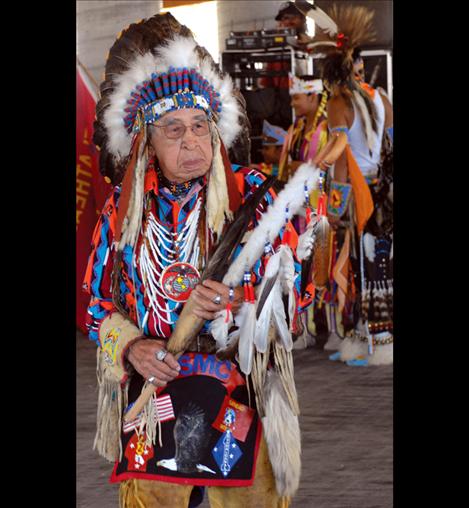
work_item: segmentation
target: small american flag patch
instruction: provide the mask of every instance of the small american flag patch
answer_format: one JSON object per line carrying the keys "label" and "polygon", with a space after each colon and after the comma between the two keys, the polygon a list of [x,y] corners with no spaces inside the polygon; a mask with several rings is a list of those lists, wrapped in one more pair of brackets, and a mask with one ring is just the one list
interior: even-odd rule
{"label": "small american flag patch", "polygon": [[[157,398],[156,401],[156,407],[159,418],[161,422],[169,421],[170,420],[175,419],[174,409],[172,404],[170,395],[168,394]],[[128,433],[138,428],[142,420],[143,412],[141,412],[135,419],[129,422],[125,422],[123,425],[123,432]],[[131,408],[133,404],[128,406],[127,411]],[[153,404],[155,404],[155,400],[153,397]],[[154,422],[156,425],[156,418]]]}

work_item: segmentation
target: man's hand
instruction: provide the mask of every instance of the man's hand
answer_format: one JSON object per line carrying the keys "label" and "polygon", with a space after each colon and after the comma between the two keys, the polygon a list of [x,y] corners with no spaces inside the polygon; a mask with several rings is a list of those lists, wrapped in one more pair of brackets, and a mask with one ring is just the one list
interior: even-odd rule
{"label": "man's hand", "polygon": [[157,360],[155,355],[159,351],[165,348],[165,341],[161,340],[147,339],[140,339],[131,345],[127,354],[127,358],[137,371],[146,379],[152,376],[156,378],[152,383],[156,386],[165,386],[168,382],[173,380],[179,375],[180,365],[171,353],[167,353],[163,361]]}
{"label": "man's hand", "polygon": [[[197,285],[191,293],[191,298],[194,304],[193,312],[197,317],[208,320],[212,320],[216,318],[216,313],[224,309],[228,303],[229,297],[229,287],[222,283],[211,280],[206,280],[201,284]],[[243,302],[244,298],[244,292],[243,288],[238,286],[234,290],[234,298],[232,304],[232,313],[236,314]],[[220,303],[213,302],[220,295]]]}

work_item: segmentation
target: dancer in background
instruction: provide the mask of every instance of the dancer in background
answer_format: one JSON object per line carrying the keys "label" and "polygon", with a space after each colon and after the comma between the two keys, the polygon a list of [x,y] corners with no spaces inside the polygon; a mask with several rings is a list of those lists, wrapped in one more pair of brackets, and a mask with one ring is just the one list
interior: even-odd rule
{"label": "dancer in background", "polygon": [[270,176],[278,176],[278,168],[283,146],[287,132],[280,127],[271,124],[266,120],[263,121],[262,142],[262,146],[261,150],[264,161],[259,164],[252,164],[251,167],[260,171],[264,174]]}
{"label": "dancer in background", "polygon": [[334,297],[341,320],[345,339],[332,344],[340,351],[330,359],[340,359],[351,365],[390,364],[393,358],[393,335],[392,306],[393,292],[392,267],[392,107],[384,93],[358,81],[354,71],[354,49],[374,39],[372,24],[373,12],[363,7],[334,7],[328,15],[314,5],[306,14],[317,22],[316,49],[326,54],[322,68],[323,83],[330,93],[327,111],[330,136],[328,144],[314,161],[324,168],[329,168],[330,180],[326,186],[328,195],[327,211],[329,222],[335,232],[335,246],[331,257],[332,273],[336,285]]}

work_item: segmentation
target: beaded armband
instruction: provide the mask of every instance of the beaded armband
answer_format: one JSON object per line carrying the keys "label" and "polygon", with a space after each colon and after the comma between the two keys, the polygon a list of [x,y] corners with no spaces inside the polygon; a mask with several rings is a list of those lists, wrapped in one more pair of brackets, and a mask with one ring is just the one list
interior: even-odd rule
{"label": "beaded armband", "polygon": [[327,211],[330,216],[340,218],[342,217],[347,209],[350,199],[352,191],[352,186],[350,184],[339,182],[332,180],[330,190],[327,206]]}
{"label": "beaded armband", "polygon": [[347,135],[347,139],[349,136],[349,128],[346,126],[338,126],[334,127],[329,129],[329,130],[331,134],[343,132]]}
{"label": "beaded armband", "polygon": [[102,375],[110,381],[119,382],[124,382],[127,376],[125,354],[127,347],[134,341],[136,337],[141,337],[141,333],[138,327],[134,323],[117,312],[115,312],[102,321],[99,331],[100,350],[98,371],[101,371]]}

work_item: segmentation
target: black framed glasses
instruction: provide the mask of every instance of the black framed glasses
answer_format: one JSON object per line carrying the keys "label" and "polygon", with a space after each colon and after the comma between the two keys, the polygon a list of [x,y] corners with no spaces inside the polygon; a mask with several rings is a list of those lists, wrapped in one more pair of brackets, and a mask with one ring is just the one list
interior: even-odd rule
{"label": "black framed glasses", "polygon": [[209,124],[207,120],[200,120],[195,122],[190,125],[186,125],[181,122],[172,122],[168,124],[161,125],[151,124],[155,127],[163,129],[165,136],[169,139],[177,139],[181,138],[185,135],[187,128],[190,128],[191,130],[196,136],[201,137],[207,135],[210,131]]}

